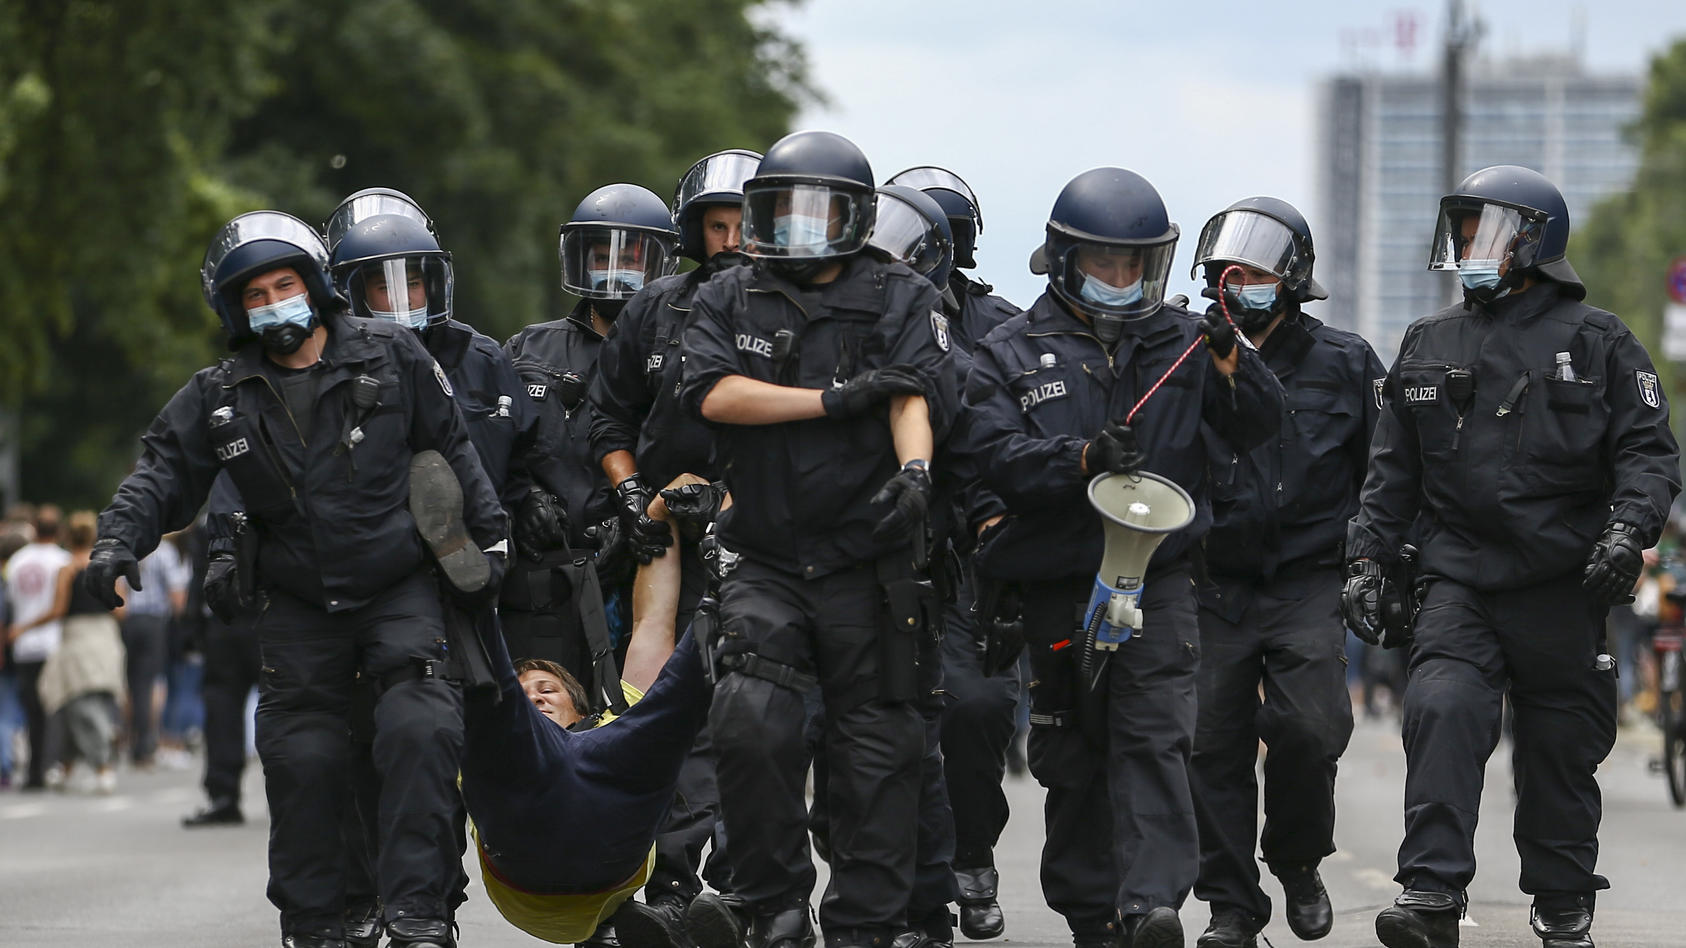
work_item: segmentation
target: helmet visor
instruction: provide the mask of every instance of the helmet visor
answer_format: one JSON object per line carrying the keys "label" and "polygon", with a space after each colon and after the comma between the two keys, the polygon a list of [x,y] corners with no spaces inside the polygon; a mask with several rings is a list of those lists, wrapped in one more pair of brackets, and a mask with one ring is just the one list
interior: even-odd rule
{"label": "helmet visor", "polygon": [[751,256],[794,259],[823,259],[856,252],[864,246],[873,225],[874,193],[817,184],[751,183],[746,191],[742,229],[745,252]]}
{"label": "helmet visor", "polygon": [[646,231],[622,227],[589,225],[565,227],[560,246],[563,288],[570,293],[590,299],[628,299],[647,283],[671,273],[676,262],[672,254],[672,241]]}
{"label": "helmet visor", "polygon": [[1429,262],[1429,270],[1457,270],[1465,262],[1496,266],[1512,262],[1511,258],[1527,240],[1517,240],[1532,234],[1535,242],[1543,225],[1516,208],[1494,203],[1448,200],[1442,202]]}
{"label": "helmet visor", "polygon": [[328,263],[328,252],[319,235],[301,220],[285,213],[265,210],[242,214],[226,224],[209,245],[201,268],[202,288],[206,301],[214,307],[215,279],[220,266],[230,253],[246,244],[261,240],[273,240],[295,246],[325,271]]}
{"label": "helmet visor", "polygon": [[903,185],[922,190],[937,188],[953,191],[963,196],[971,205],[976,228],[980,233],[983,228],[980,205],[974,192],[959,176],[945,169],[932,166],[922,166],[905,170],[889,179],[886,184]]}
{"label": "helmet visor", "polygon": [[1213,218],[1202,231],[1196,254],[1195,266],[1208,265],[1209,277],[1214,279],[1221,273],[1223,264],[1242,264],[1271,273],[1279,278],[1287,278],[1295,269],[1299,255],[1299,246],[1294,234],[1288,227],[1275,218],[1247,209],[1224,211]]}
{"label": "helmet visor", "polygon": [[390,193],[367,193],[353,196],[345,200],[332,214],[323,227],[330,252],[336,247],[347,232],[358,223],[371,217],[388,214],[409,218],[421,224],[431,233],[435,233],[432,221],[418,205],[401,195]]}
{"label": "helmet visor", "polygon": [[450,261],[444,254],[391,258],[363,263],[352,271],[346,291],[357,315],[388,320],[416,330],[450,317],[453,285]]}
{"label": "helmet visor", "polygon": [[893,195],[881,195],[869,244],[923,275],[929,275],[941,262],[947,249],[946,240],[936,225],[911,205]]}
{"label": "helmet visor", "polygon": [[1175,249],[1175,240],[1147,245],[1122,245],[1081,242],[1070,242],[1058,257],[1057,287],[1068,300],[1088,312],[1127,317],[1146,316],[1158,310],[1162,304]]}
{"label": "helmet visor", "polygon": [[728,152],[709,156],[692,167],[681,181],[676,193],[674,208],[676,217],[680,210],[700,199],[723,202],[728,201],[741,201],[746,181],[754,175],[759,165],[759,158],[749,154]]}

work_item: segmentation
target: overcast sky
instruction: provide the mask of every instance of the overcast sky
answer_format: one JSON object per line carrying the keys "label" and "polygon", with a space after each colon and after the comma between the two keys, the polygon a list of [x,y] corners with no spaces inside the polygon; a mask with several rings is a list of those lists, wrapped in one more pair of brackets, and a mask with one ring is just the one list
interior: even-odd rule
{"label": "overcast sky", "polygon": [[[1088,168],[1113,164],[1136,171],[1155,184],[1184,235],[1173,266],[1172,291],[1188,292],[1193,243],[1206,218],[1236,199],[1265,192],[1296,204],[1317,224],[1315,100],[1319,79],[1360,69],[1423,72],[1438,68],[1445,3],[1372,3],[1326,0],[1164,2],[1156,0],[811,0],[773,13],[782,29],[806,45],[814,80],[829,102],[804,110],[796,127],[830,129],[851,138],[865,150],[880,180],[910,165],[940,164],[963,176],[979,195],[985,222],[976,274],[1018,305],[1029,305],[1045,284],[1025,266],[1062,184]],[[1476,6],[1488,28],[1480,49],[1488,56],[1579,50],[1589,73],[1639,73],[1673,38],[1686,36],[1686,2],[1671,0],[1489,0]],[[1414,49],[1401,49],[1399,23],[1415,20]]]}

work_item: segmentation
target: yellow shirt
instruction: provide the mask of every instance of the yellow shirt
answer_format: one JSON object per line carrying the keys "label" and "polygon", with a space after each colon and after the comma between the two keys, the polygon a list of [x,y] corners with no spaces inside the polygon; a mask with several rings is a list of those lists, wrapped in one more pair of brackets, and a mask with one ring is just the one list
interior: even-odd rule
{"label": "yellow shirt", "polygon": [[[502,881],[488,862],[475,830],[475,847],[480,859],[482,879],[489,900],[508,921],[528,934],[545,941],[558,944],[573,944],[586,941],[620,906],[648,881],[654,866],[655,848],[653,844],[641,868],[623,883],[610,889],[594,893],[576,894],[541,894],[522,891]],[[622,690],[629,706],[644,697],[642,691],[622,681]],[[604,726],[615,718],[606,712],[597,726]]]}

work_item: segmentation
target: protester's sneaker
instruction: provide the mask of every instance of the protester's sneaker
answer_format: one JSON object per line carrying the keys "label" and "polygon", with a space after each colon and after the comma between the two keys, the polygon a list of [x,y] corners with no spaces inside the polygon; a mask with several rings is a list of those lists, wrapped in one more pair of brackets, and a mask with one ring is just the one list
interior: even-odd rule
{"label": "protester's sneaker", "polygon": [[1125,919],[1123,944],[1124,948],[1183,948],[1183,932],[1179,917],[1174,908],[1159,906],[1144,915],[1131,916]]}
{"label": "protester's sneaker", "polygon": [[1387,948],[1458,948],[1461,907],[1456,897],[1451,894],[1417,890],[1405,890],[1393,904],[1378,914],[1375,924],[1378,939]]}
{"label": "protester's sneaker", "polygon": [[1315,864],[1273,865],[1271,869],[1283,887],[1285,896],[1284,917],[1292,932],[1301,940],[1315,940],[1323,938],[1330,932],[1333,922],[1332,906]]}
{"label": "protester's sneaker", "polygon": [[1221,909],[1215,912],[1209,926],[1196,942],[1196,948],[1257,948],[1257,935],[1261,928],[1249,915],[1237,911]]}
{"label": "protester's sneaker", "polygon": [[686,929],[686,901],[676,894],[663,893],[650,902],[626,901],[614,915],[615,927],[622,948],[692,948],[692,941]]}
{"label": "protester's sneaker", "polygon": [[418,530],[432,552],[448,582],[460,593],[474,593],[484,589],[491,580],[490,564],[469,533],[463,515],[463,492],[455,473],[438,451],[426,450],[415,454],[411,462],[409,507]]}
{"label": "protester's sneaker", "polygon": [[1536,935],[1541,938],[1544,948],[1595,948],[1590,933],[1592,914],[1590,905],[1583,903],[1566,907],[1542,908],[1537,902],[1531,909],[1531,927]]}
{"label": "protester's sneaker", "polygon": [[959,891],[960,930],[968,939],[985,940],[999,937],[1004,932],[1004,916],[998,901],[998,871],[992,866],[971,868],[955,867],[954,872]]}

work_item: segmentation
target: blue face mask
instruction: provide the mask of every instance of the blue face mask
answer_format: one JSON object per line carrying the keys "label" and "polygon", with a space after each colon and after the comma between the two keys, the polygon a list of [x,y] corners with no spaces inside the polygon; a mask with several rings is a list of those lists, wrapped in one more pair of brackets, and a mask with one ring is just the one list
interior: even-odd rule
{"label": "blue face mask", "polygon": [[773,233],[775,247],[790,250],[822,251],[828,244],[828,221],[802,215],[789,214],[775,217]]}
{"label": "blue face mask", "polygon": [[248,325],[253,333],[260,333],[266,328],[274,326],[292,325],[308,329],[314,316],[307,293],[300,294],[269,305],[247,308]]}
{"label": "blue face mask", "polygon": [[1264,283],[1262,284],[1250,284],[1240,287],[1237,292],[1237,297],[1243,309],[1260,312],[1272,312],[1278,299],[1279,283]]}
{"label": "blue face mask", "polygon": [[612,272],[616,287],[627,292],[636,293],[644,287],[644,273],[636,270],[623,269],[612,271],[607,269],[587,271],[588,281],[594,290],[609,290],[610,277]]}
{"label": "blue face mask", "polygon": [[427,306],[411,310],[392,312],[387,312],[370,307],[370,312],[374,317],[389,320],[411,329],[422,329],[428,324],[429,312]]}
{"label": "blue face mask", "polygon": [[1125,287],[1115,287],[1089,274],[1083,273],[1084,280],[1079,294],[1082,299],[1107,307],[1122,308],[1135,304],[1143,298],[1143,281],[1139,279]]}
{"label": "blue face mask", "polygon": [[1502,279],[1500,272],[1501,259],[1466,259],[1459,263],[1458,274],[1460,280],[1467,290],[1491,290],[1498,287]]}

